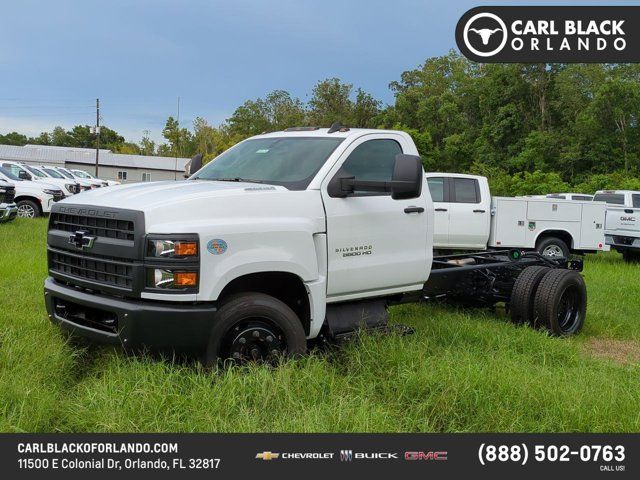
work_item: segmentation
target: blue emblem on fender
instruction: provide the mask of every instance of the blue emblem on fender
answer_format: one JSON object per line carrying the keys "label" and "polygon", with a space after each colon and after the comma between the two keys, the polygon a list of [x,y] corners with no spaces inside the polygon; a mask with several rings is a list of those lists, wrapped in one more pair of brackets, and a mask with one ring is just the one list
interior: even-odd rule
{"label": "blue emblem on fender", "polygon": [[226,241],[219,239],[214,239],[209,241],[207,245],[207,250],[211,253],[215,255],[219,255],[225,253],[228,247]]}

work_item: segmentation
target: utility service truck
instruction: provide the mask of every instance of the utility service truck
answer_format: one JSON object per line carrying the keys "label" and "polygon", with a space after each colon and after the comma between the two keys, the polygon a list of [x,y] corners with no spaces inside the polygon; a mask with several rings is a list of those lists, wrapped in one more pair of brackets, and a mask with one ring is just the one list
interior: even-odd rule
{"label": "utility service truck", "polygon": [[570,335],[579,331],[585,319],[586,289],[579,260],[553,259],[516,249],[433,258],[434,214],[429,188],[423,188],[425,174],[416,148],[409,134],[398,131],[352,129],[334,125],[328,128],[301,127],[245,139],[200,169],[200,156],[192,159],[192,176],[186,181],[132,184],[93,190],[55,204],[48,223],[48,277],[45,282],[45,302],[50,319],[73,334],[134,349],[138,347],[196,352],[207,366],[225,360],[270,362],[284,355],[304,353],[310,339],[337,340],[360,328],[384,328],[388,304],[446,297],[469,305],[508,304],[512,321],[543,327],[556,335]]}
{"label": "utility service truck", "polygon": [[640,192],[624,190],[602,190],[595,193],[594,200],[606,202],[607,210],[605,232],[606,243],[617,251],[622,253],[624,260],[630,262],[640,262]]}
{"label": "utility service truck", "polygon": [[605,245],[604,230],[606,207],[605,203],[578,199],[522,197],[491,197],[488,180],[482,176],[447,173],[426,173],[427,181],[434,205],[434,248],[439,251],[451,250],[466,251],[511,248],[535,250],[548,257],[561,257],[568,258],[571,253],[593,253],[609,249]]}

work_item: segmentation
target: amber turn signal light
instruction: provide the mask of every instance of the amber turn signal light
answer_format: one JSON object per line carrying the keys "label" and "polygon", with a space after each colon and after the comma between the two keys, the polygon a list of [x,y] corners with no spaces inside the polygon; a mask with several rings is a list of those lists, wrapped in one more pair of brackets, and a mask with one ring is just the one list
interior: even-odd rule
{"label": "amber turn signal light", "polygon": [[185,287],[196,286],[197,284],[198,276],[196,272],[174,272],[173,277],[173,282],[175,286],[180,286]]}
{"label": "amber turn signal light", "polygon": [[174,244],[174,256],[196,256],[198,253],[198,246],[196,242],[185,242],[181,241]]}

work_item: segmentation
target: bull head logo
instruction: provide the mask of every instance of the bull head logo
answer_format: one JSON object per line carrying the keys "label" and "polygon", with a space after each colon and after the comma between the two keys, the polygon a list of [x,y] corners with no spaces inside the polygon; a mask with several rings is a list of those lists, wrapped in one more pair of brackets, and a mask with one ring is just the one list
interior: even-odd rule
{"label": "bull head logo", "polygon": [[500,28],[493,29],[483,28],[484,29],[469,28],[469,32],[470,31],[477,33],[481,38],[483,45],[488,45],[490,38],[494,33],[502,31]]}

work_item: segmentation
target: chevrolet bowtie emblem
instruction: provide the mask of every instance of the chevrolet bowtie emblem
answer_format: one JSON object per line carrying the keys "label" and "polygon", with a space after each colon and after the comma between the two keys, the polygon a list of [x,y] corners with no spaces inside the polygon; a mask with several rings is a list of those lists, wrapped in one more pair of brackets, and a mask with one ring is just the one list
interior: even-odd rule
{"label": "chevrolet bowtie emblem", "polygon": [[275,453],[268,451],[263,451],[265,452],[258,453],[255,458],[258,459],[258,458],[264,460],[270,460],[279,458],[280,453]]}
{"label": "chevrolet bowtie emblem", "polygon": [[92,248],[96,237],[88,235],[89,232],[80,230],[70,235],[69,239],[69,243],[76,246],[77,249],[87,250]]}

